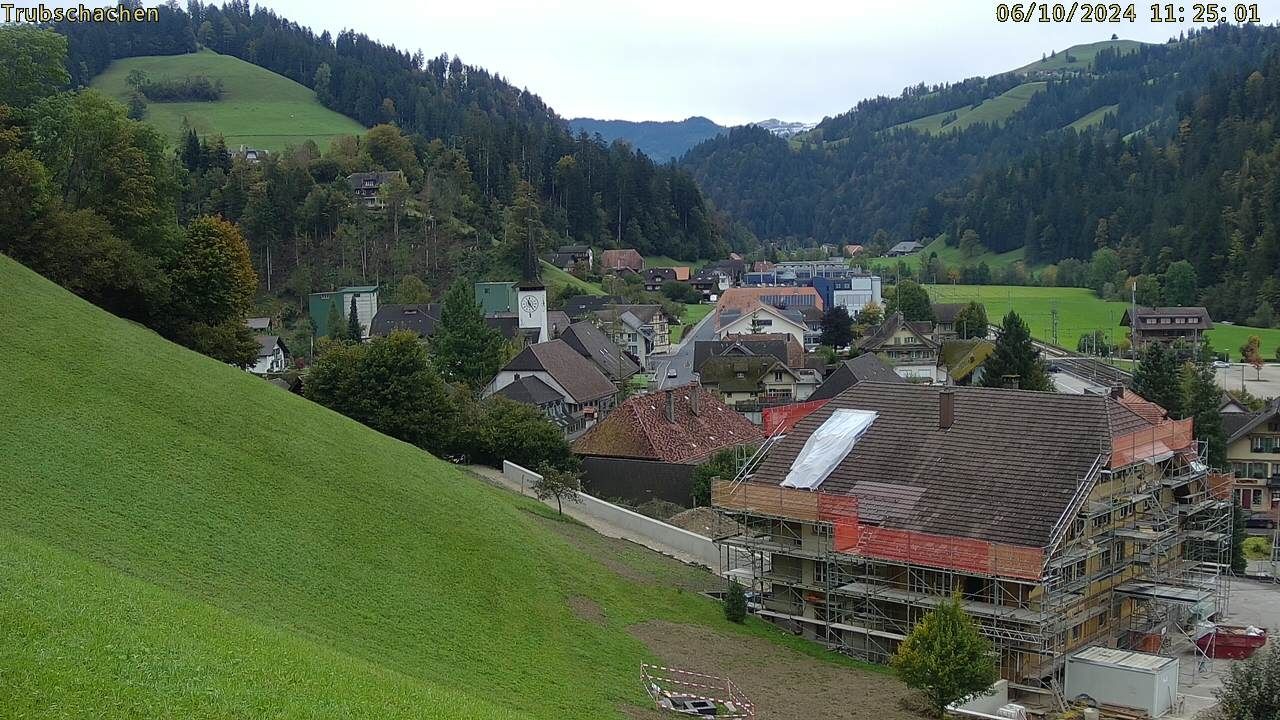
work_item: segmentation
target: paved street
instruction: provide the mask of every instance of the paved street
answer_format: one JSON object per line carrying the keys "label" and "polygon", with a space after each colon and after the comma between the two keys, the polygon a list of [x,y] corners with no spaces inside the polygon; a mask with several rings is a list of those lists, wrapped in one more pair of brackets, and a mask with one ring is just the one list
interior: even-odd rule
{"label": "paved street", "polygon": [[[685,334],[681,342],[672,352],[660,355],[651,355],[648,359],[648,370],[655,379],[652,387],[656,390],[682,385],[691,382],[693,378],[692,364],[693,360],[694,342],[698,340],[715,340],[715,320],[717,313],[713,309],[693,328]],[[677,378],[667,378],[670,369],[676,370]]]}

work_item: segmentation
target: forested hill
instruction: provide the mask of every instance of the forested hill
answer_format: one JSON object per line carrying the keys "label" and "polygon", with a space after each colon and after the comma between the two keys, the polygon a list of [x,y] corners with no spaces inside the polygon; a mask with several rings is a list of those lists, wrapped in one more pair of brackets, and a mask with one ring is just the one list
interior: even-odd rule
{"label": "forested hill", "polygon": [[727,129],[704,117],[695,116],[679,121],[644,121],[602,120],[590,118],[575,118],[568,121],[571,131],[575,133],[584,132],[590,136],[598,134],[607,142],[621,139],[627,141],[656,161],[661,162],[679,158],[697,144],[727,131]]}
{"label": "forested hill", "polygon": [[221,6],[188,3],[186,11],[166,5],[162,22],[152,25],[61,25],[54,29],[70,38],[68,65],[74,82],[82,84],[116,58],[145,54],[173,54],[195,50],[196,43],[271,70],[313,89],[323,104],[368,126],[391,122],[415,139],[418,155],[425,158],[427,142],[438,140],[465,159],[472,198],[487,223],[480,223],[479,234],[498,234],[503,208],[514,205],[523,181],[534,189],[549,245],[560,239],[637,247],[641,252],[687,258],[720,256],[724,250],[710,212],[692,178],[686,172],[656,164],[644,155],[623,146],[610,147],[589,139],[572,137],[563,121],[534,93],[511,86],[501,76],[444,55],[431,58],[384,45],[353,31],[318,34],[261,6],[251,9],[247,0],[233,0]]}
{"label": "forested hill", "polygon": [[[955,216],[957,199],[964,197],[969,179],[987,172],[999,172],[1027,155],[1055,145],[1074,133],[1115,138],[1134,137],[1157,141],[1170,135],[1186,113],[1186,99],[1259,66],[1280,41],[1280,29],[1224,26],[1164,44],[1144,45],[1124,41],[1106,42],[1058,53],[1013,72],[941,86],[907,88],[900,97],[867,99],[843,115],[826,119],[813,131],[785,141],[757,128],[738,128],[693,148],[683,161],[712,200],[758,235],[774,239],[792,238],[796,243],[917,239],[954,231],[975,215]],[[1015,237],[981,238],[1000,249],[1022,244],[1024,221]]]}
{"label": "forested hill", "polygon": [[1096,252],[1114,252],[1120,268],[1132,274],[1159,274],[1175,260],[1188,259],[1197,270],[1203,301],[1216,319],[1267,325],[1280,303],[1280,117],[1280,53],[1269,51],[1239,65],[1205,75],[1201,92],[1182,95],[1172,116],[1127,141],[1117,131],[1054,138],[1009,167],[990,170],[943,197],[944,216],[952,228],[971,228],[994,250],[1024,245],[1032,262],[1051,262],[1070,257],[1085,259]]}

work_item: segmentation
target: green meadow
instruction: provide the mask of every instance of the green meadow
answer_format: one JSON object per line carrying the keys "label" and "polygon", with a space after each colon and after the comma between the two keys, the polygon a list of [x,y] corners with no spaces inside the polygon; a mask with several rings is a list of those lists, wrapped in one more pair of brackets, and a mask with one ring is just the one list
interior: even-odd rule
{"label": "green meadow", "polygon": [[337,136],[362,134],[366,128],[354,120],[324,107],[310,89],[287,78],[237,58],[203,49],[195,53],[183,55],[134,57],[117,60],[92,81],[92,87],[126,104],[133,90],[126,81],[132,69],[142,70],[152,79],[203,75],[223,82],[225,93],[217,102],[148,102],[145,120],[174,141],[179,140],[184,122],[201,135],[221,133],[232,151],[242,146],[275,151],[313,139],[322,150]]}

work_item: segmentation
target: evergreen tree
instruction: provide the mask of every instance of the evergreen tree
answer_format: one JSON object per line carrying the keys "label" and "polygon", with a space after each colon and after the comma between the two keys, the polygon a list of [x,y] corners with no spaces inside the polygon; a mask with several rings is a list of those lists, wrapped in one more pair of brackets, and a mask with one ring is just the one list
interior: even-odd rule
{"label": "evergreen tree", "polygon": [[1244,543],[1247,536],[1246,523],[1246,515],[1239,503],[1233,503],[1231,537],[1231,571],[1237,575],[1245,572],[1247,568],[1247,560],[1244,550]]}
{"label": "evergreen tree", "polygon": [[1144,398],[1165,408],[1171,416],[1177,417],[1181,416],[1182,404],[1182,388],[1179,379],[1179,369],[1176,357],[1166,345],[1160,342],[1150,342],[1142,352],[1138,363],[1134,370],[1132,389]]}
{"label": "evergreen tree", "polygon": [[952,597],[924,616],[900,645],[890,663],[907,685],[922,692],[939,718],[943,716],[947,705],[983,692],[999,678],[989,641],[984,638],[962,607],[959,597]]}
{"label": "evergreen tree", "polygon": [[454,282],[444,297],[440,318],[431,341],[433,359],[441,375],[449,382],[465,384],[473,394],[478,394],[497,373],[504,360],[503,346],[504,340],[500,334],[486,324],[482,309],[475,301],[472,287],[460,279]]}
{"label": "evergreen tree", "polygon": [[1015,378],[1020,389],[1047,391],[1053,389],[1046,367],[1032,341],[1028,326],[1015,312],[1011,311],[1004,318],[992,354],[984,364],[981,386],[990,387],[1006,387]]}
{"label": "evergreen tree", "polygon": [[954,326],[961,339],[983,338],[987,335],[989,322],[984,305],[975,301],[971,301],[956,314]]}
{"label": "evergreen tree", "polygon": [[327,325],[325,329],[325,337],[334,341],[341,341],[345,336],[342,327],[341,320],[342,316],[339,307],[335,298],[331,298],[329,310],[327,314]]}
{"label": "evergreen tree", "polygon": [[731,578],[727,594],[724,603],[724,613],[727,620],[736,623],[744,623],[747,612],[747,601],[744,587],[735,578]]}
{"label": "evergreen tree", "polygon": [[358,318],[357,306],[355,296],[352,296],[347,320],[346,339],[352,342],[357,343],[361,342],[363,333],[361,324]]}
{"label": "evergreen tree", "polygon": [[1221,392],[1215,380],[1215,375],[1208,350],[1201,347],[1194,361],[1185,366],[1182,387],[1183,406],[1181,415],[1193,419],[1196,440],[1206,443],[1207,459],[1210,466],[1219,469],[1227,468],[1226,451],[1226,436],[1219,407]]}

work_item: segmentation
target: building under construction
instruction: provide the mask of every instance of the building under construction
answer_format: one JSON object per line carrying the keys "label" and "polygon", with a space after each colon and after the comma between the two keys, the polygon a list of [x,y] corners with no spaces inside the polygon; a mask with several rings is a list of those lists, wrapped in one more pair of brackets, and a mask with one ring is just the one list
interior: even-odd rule
{"label": "building under construction", "polygon": [[713,505],[742,529],[719,540],[724,558],[752,580],[761,596],[761,615],[834,649],[877,662],[886,662],[917,621],[941,601],[956,594],[999,653],[1001,675],[1024,689],[1056,693],[1056,678],[1069,652],[1090,644],[1166,652],[1224,603],[1230,538],[1229,478],[1216,483],[1192,434],[1191,421],[1167,421],[1158,407],[1118,390],[1107,396],[860,382],[772,438],[737,478],[713,485]]}

